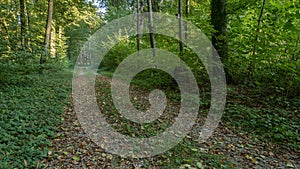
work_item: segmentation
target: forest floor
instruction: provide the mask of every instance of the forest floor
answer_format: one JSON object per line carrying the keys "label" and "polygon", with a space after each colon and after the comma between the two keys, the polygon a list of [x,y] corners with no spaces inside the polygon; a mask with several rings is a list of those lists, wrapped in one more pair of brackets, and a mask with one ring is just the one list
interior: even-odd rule
{"label": "forest floor", "polygon": [[[108,168],[123,169],[132,168],[136,169],[147,168],[153,169],[162,168],[260,168],[264,169],[279,168],[300,168],[300,156],[298,150],[288,149],[276,144],[268,142],[264,142],[249,135],[234,129],[221,122],[211,137],[204,143],[200,144],[193,140],[194,136],[193,131],[176,146],[170,150],[162,154],[150,158],[136,159],[123,158],[106,152],[91,140],[82,128],[71,103],[66,108],[64,120],[65,122],[60,126],[60,130],[52,141],[52,146],[47,157],[41,162],[47,168]],[[102,94],[109,90],[111,79],[104,76],[98,76],[95,82],[102,85],[101,91],[95,90]],[[130,92],[135,97],[139,97],[142,105],[147,95],[143,89],[136,88]],[[99,106],[101,110],[106,110],[110,108],[110,97],[106,97],[98,98]],[[115,123],[111,121],[112,125],[121,125],[121,128],[125,128],[122,123]],[[205,118],[199,117],[198,121],[204,122]],[[168,112],[163,114],[168,117]],[[173,110],[169,109],[167,112]]]}

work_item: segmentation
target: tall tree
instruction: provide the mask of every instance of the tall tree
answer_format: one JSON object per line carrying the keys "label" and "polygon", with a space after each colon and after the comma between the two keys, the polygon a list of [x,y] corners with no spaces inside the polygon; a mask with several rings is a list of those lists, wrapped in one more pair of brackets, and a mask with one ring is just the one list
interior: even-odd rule
{"label": "tall tree", "polygon": [[225,38],[226,36],[226,27],[227,23],[226,18],[226,0],[212,0],[211,3],[211,22],[215,31],[212,36],[212,43],[217,51],[223,62],[224,61],[227,59],[227,51],[228,51],[227,47],[227,43]]}
{"label": "tall tree", "polygon": [[[257,51],[257,45],[259,38],[259,33],[261,25],[262,19],[263,14],[266,2],[266,0],[263,0],[262,5],[262,9],[261,7],[259,18],[258,18],[256,31],[255,40],[253,44],[254,44],[253,47],[252,55],[255,55]],[[250,77],[251,79],[253,68],[253,62],[250,62],[249,66],[248,67],[248,77]]]}
{"label": "tall tree", "polygon": [[[185,12],[186,16],[185,14],[186,18],[188,18],[189,12],[190,11],[189,6],[189,0],[186,0],[186,5],[185,3],[186,10],[185,8],[186,12],[185,10],[186,14]],[[185,39],[188,39],[188,24],[189,23],[185,22]]]}
{"label": "tall tree", "polygon": [[[229,76],[226,63],[228,55],[228,50],[226,36],[226,29],[227,25],[226,14],[226,0],[211,0],[211,22],[215,31],[212,35],[212,43],[216,50],[222,62],[223,62],[227,80],[227,82],[231,82],[231,77]],[[216,57],[216,54],[213,50],[213,56]]]}
{"label": "tall tree", "polygon": [[148,12],[149,16],[148,14],[149,19],[148,23],[150,35],[150,41],[153,54],[153,57],[155,57],[155,39],[153,31],[153,23],[152,8],[152,2],[151,0],[147,0]]}
{"label": "tall tree", "polygon": [[143,27],[143,16],[142,18],[141,13],[143,13],[143,7],[144,3],[143,0],[137,0],[137,43],[138,55],[140,55],[140,40],[142,36],[142,32],[141,31]]}
{"label": "tall tree", "polygon": [[55,58],[56,53],[55,46],[55,39],[56,41],[55,33],[55,29],[53,29],[50,34],[50,43],[49,41],[50,45],[50,54],[51,58]]}
{"label": "tall tree", "polygon": [[44,39],[44,55],[41,55],[40,62],[40,64],[43,64],[46,60],[46,56],[48,55],[49,51],[48,52],[49,47],[49,43],[51,34],[52,21],[53,9],[53,0],[48,0],[48,11],[47,22],[45,34]]}
{"label": "tall tree", "polygon": [[21,0],[19,1],[20,3],[20,22],[21,20],[20,24],[21,23],[20,27],[21,29],[21,44],[23,49],[29,48],[28,47],[28,42],[27,37],[26,22],[25,7],[25,0]]}
{"label": "tall tree", "polygon": [[259,36],[258,35],[260,29],[263,13],[265,7],[266,1],[267,0],[263,0],[263,2],[259,17],[257,22],[257,26],[255,40],[253,50],[253,55],[255,55],[256,51],[256,44],[258,40]]}
{"label": "tall tree", "polygon": [[30,47],[31,39],[32,37],[31,36],[31,32],[30,23],[31,25],[30,20],[30,16],[31,18],[29,10],[28,3],[26,3],[26,8],[27,22],[27,31],[28,33],[26,37],[26,42],[28,46],[29,49]]}
{"label": "tall tree", "polygon": [[182,15],[182,0],[178,0],[178,13],[179,29],[179,39],[180,39],[179,43],[180,55],[183,55],[183,45],[182,38],[183,40],[182,31],[183,24]]}

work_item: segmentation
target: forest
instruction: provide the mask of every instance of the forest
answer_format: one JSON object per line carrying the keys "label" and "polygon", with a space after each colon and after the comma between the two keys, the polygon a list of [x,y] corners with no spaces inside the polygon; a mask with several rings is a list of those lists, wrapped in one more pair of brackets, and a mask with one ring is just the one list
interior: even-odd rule
{"label": "forest", "polygon": [[[131,0],[0,0],[0,164],[0,168],[81,168],[148,169],[168,168],[191,169],[218,168],[300,168],[300,0]],[[196,105],[196,115],[193,122],[180,121],[178,126],[182,125],[190,129],[181,139],[175,140],[169,139],[166,143],[175,144],[164,151],[146,156],[130,156],[133,152],[123,152],[122,145],[128,142],[118,143],[116,150],[107,150],[104,129],[97,129],[95,124],[89,125],[81,120],[88,119],[90,123],[94,122],[91,106],[82,112],[78,111],[84,103],[89,91],[94,91],[96,105],[110,127],[116,132],[129,138],[139,139],[156,138],[176,125],[181,114],[183,100],[189,100],[188,105]],[[161,114],[153,114],[156,118],[143,123],[139,122],[138,116],[149,116],[145,114],[135,114],[130,118],[121,112],[119,105],[129,111],[126,101],[133,105],[134,110],[148,112],[166,103]],[[211,110],[221,111],[221,115],[208,138],[199,143],[198,138],[210,116]],[[119,83],[122,89],[128,87],[128,100],[122,98],[122,91],[113,87]],[[152,101],[153,91],[164,92],[165,100],[158,96],[159,100]],[[134,74],[131,70],[140,68],[143,64],[149,67]],[[136,146],[134,150],[147,154],[146,148]],[[194,79],[187,86],[189,71]],[[173,68],[177,59],[167,60],[174,56],[178,59],[179,66]],[[96,131],[102,131],[98,133],[100,143],[92,134]],[[116,80],[115,72],[121,72],[121,77]],[[181,84],[188,88],[184,96]],[[207,65],[218,61],[216,68]],[[132,78],[123,88],[122,86],[132,74]],[[134,62],[127,62],[127,58],[135,58]],[[176,77],[183,77],[183,82],[177,81]],[[115,101],[116,96],[121,97],[117,105]],[[151,56],[143,60],[145,53]],[[83,99],[82,103],[78,102],[78,98]],[[170,67],[171,74],[166,71]],[[126,62],[128,67],[122,67]],[[196,93],[195,100],[192,91]],[[115,142],[110,138],[109,143]],[[119,151],[125,153],[120,156]]]}

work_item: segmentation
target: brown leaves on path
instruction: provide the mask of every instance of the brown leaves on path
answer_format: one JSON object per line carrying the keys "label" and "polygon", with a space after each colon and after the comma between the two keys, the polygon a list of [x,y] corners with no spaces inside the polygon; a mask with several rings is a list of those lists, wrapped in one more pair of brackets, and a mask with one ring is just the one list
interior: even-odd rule
{"label": "brown leaves on path", "polygon": [[[165,168],[162,166],[156,166],[157,162],[161,159],[163,155],[142,159],[125,159],[118,156],[107,153],[88,138],[77,119],[76,114],[73,110],[71,103],[65,111],[64,124],[60,125],[60,130],[52,141],[52,146],[46,158],[41,162],[41,166],[44,165],[44,168],[81,168],[102,169],[106,168],[121,169],[137,169],[148,168],[152,169]],[[300,168],[300,155],[294,152],[289,152],[269,143],[262,142],[250,137],[245,133],[238,133],[229,129],[224,125],[220,124],[214,133],[207,142],[200,144],[196,151],[200,153],[206,153],[212,155],[220,155],[225,157],[228,162],[234,164],[235,168]],[[105,83],[109,86],[111,79],[103,76],[96,79]],[[130,93],[139,97],[144,92],[140,90],[135,90],[136,91]],[[207,164],[203,164],[204,168],[214,168]],[[191,133],[197,133],[196,126]],[[199,119],[199,122],[203,121],[203,119]],[[199,159],[200,161],[205,159]],[[199,161],[198,163],[202,165]]]}

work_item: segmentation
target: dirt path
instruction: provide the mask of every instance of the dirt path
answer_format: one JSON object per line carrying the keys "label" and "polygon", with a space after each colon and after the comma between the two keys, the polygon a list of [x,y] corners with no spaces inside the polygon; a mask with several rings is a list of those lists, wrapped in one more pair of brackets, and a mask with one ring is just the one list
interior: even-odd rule
{"label": "dirt path", "polygon": [[[116,168],[114,169],[123,168],[133,168],[137,169],[142,168],[149,168],[153,169],[166,167],[156,165],[156,161],[160,158],[160,156],[144,159],[125,159],[105,152],[98,146],[89,139],[81,127],[71,106],[70,105],[65,114],[65,123],[60,127],[60,131],[57,133],[56,137],[52,142],[52,146],[51,151],[48,152],[48,157],[44,159],[43,164],[48,168]],[[250,138],[245,134],[236,132],[229,129],[225,126],[221,124],[207,142],[199,145],[198,149],[199,153],[205,153],[215,155],[220,155],[226,157],[226,160],[231,163],[234,168],[260,168],[264,169],[279,168],[300,168],[300,156],[295,152],[290,152],[274,145],[258,141],[254,141],[257,139]],[[108,84],[110,83],[110,79],[106,77],[97,79]],[[141,95],[143,92],[139,90],[135,90],[137,95]],[[209,166],[205,166],[209,168],[214,168]]]}

